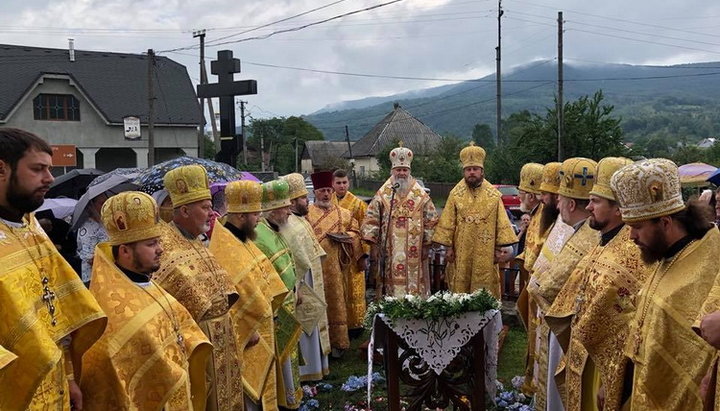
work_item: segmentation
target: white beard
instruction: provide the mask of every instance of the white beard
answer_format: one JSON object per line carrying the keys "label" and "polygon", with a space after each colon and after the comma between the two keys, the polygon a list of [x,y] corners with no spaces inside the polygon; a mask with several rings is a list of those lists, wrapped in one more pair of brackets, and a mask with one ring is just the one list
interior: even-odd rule
{"label": "white beard", "polygon": [[405,195],[409,192],[410,188],[410,183],[409,178],[405,179],[401,178],[395,178],[394,176],[393,180],[393,184],[397,184],[399,185],[396,191],[400,196],[404,196]]}

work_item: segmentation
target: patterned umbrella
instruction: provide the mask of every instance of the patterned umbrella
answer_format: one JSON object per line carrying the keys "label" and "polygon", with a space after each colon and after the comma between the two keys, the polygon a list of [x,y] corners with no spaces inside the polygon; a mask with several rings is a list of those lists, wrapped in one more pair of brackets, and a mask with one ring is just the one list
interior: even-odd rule
{"label": "patterned umbrella", "polygon": [[678,169],[681,185],[684,187],[699,186],[707,185],[707,181],[717,169],[716,167],[703,163],[691,163],[680,166]]}
{"label": "patterned umbrella", "polygon": [[138,177],[143,170],[139,168],[118,168],[116,169],[97,177],[89,184],[88,188],[102,183],[108,179],[115,175],[126,176],[130,179]]}
{"label": "patterned umbrella", "polygon": [[167,172],[178,167],[188,165],[195,164],[202,165],[207,171],[210,183],[225,182],[239,180],[243,179],[243,173],[227,164],[205,159],[183,156],[163,162],[143,171],[136,179],[136,183],[140,185],[142,191],[151,194],[159,190],[164,188],[163,179]]}

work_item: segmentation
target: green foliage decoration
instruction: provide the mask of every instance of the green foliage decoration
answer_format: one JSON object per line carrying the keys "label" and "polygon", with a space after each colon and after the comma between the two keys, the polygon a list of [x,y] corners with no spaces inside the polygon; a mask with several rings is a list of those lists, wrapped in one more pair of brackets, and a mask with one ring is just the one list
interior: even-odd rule
{"label": "green foliage decoration", "polygon": [[367,310],[365,320],[365,328],[371,329],[374,316],[381,313],[391,320],[402,319],[422,319],[435,320],[440,318],[456,316],[468,312],[478,311],[482,312],[500,308],[500,302],[484,288],[471,294],[457,293],[441,291],[425,298],[414,295],[407,295],[401,298],[387,297],[379,301],[371,303]]}

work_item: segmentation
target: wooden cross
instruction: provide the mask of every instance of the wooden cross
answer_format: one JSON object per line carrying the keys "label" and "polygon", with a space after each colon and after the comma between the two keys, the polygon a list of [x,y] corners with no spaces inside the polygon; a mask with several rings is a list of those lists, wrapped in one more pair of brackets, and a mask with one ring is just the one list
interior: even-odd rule
{"label": "wooden cross", "polygon": [[240,60],[233,57],[233,52],[229,50],[218,51],[218,59],[211,62],[211,72],[218,76],[218,83],[197,85],[197,97],[205,98],[220,97],[220,129],[221,151],[216,155],[216,160],[223,162],[235,167],[237,157],[241,149],[244,136],[236,134],[235,96],[257,94],[257,80],[234,81],[234,73],[241,72]]}

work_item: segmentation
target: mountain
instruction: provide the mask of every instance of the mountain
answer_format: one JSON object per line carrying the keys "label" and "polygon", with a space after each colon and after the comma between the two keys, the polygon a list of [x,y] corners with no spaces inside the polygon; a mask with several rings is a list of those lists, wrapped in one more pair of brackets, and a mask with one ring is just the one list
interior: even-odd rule
{"label": "mountain", "polygon": [[[626,140],[633,141],[641,137],[662,134],[692,141],[720,135],[720,62],[667,66],[651,66],[616,64],[564,64],[564,98],[566,102],[602,90],[605,96],[605,103],[615,105],[614,115],[621,118]],[[474,124],[485,123],[495,129],[495,75],[476,80],[384,97],[372,97],[360,100],[332,104],[317,112],[303,117],[322,131],[328,140],[344,139],[344,127],[348,124],[351,140],[359,139],[392,109],[392,104],[396,102],[438,133],[470,138]],[[553,106],[557,87],[557,65],[553,60],[535,62],[519,67],[504,75],[502,85],[504,118],[522,109],[541,114],[547,107]]]}

